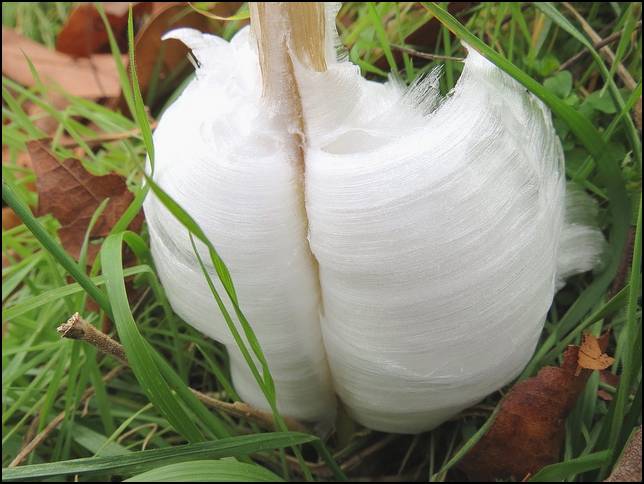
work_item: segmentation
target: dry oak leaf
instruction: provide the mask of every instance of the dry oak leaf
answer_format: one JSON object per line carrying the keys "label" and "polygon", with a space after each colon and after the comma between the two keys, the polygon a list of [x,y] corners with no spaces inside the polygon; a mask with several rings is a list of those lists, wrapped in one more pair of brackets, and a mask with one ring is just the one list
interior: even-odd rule
{"label": "dry oak leaf", "polygon": [[[28,175],[32,169],[31,159],[26,151],[13,151],[6,145],[2,145],[2,164],[16,169],[14,173],[16,179],[21,179]],[[35,191],[35,184],[30,181],[23,184],[29,191]]]}
{"label": "dry oak leaf", "polygon": [[75,59],[65,54],[51,50],[40,44],[19,34],[15,30],[2,27],[2,73],[23,86],[32,87],[36,85],[36,81],[33,77],[26,56],[32,62],[42,82],[46,85],[60,86],[66,92],[73,95],[90,99],[117,97],[120,93],[120,84],[114,60],[110,54],[97,54],[88,59]]}
{"label": "dry oak leaf", "polygon": [[[579,346],[569,346],[564,353],[561,367],[545,366],[536,376],[517,383],[502,401],[500,410],[490,429],[463,459],[459,465],[472,481],[491,481],[513,477],[518,480],[535,473],[544,466],[558,462],[564,440],[566,418],[574,406],[578,396],[584,388],[591,371],[583,369],[577,373],[578,364]],[[607,343],[607,338],[602,338],[599,344]]]}
{"label": "dry oak leaf", "polygon": [[[49,136],[52,136],[56,131],[60,125],[59,121],[46,111],[41,105],[34,103],[26,103],[25,112],[34,120],[33,125]],[[63,95],[53,90],[50,90],[43,94],[42,98],[55,110],[61,112],[69,105],[69,100]]]}
{"label": "dry oak leaf", "polygon": [[[72,256],[78,260],[85,235],[91,219],[97,208],[106,198],[110,199],[106,207],[94,226],[90,235],[87,263],[91,265],[100,247],[95,243],[90,243],[106,236],[133,200],[133,194],[128,190],[123,177],[113,174],[98,176],[89,173],[77,159],[69,158],[61,162],[56,159],[43,139],[27,142],[27,148],[32,160],[37,179],[36,184],[39,200],[38,215],[50,213],[61,223],[59,234],[62,245]],[[130,224],[130,229],[136,231],[140,229],[143,219],[142,212]]]}
{"label": "dry oak leaf", "polygon": [[2,230],[8,230],[17,226],[21,224],[21,221],[15,213],[10,207],[2,207]]}
{"label": "dry oak leaf", "polygon": [[[56,50],[74,57],[88,57],[95,53],[108,50],[109,38],[103,22],[95,5],[89,2],[82,2],[74,7],[65,24],[59,33],[56,42]],[[101,2],[110,26],[117,41],[125,39],[125,32],[127,25],[130,2]],[[142,15],[151,11],[153,7],[152,2],[132,2],[134,21],[139,20]],[[123,48],[127,43],[123,42]]]}
{"label": "dry oak leaf", "polygon": [[614,362],[615,359],[602,352],[598,339],[593,335],[587,332],[583,337],[578,356],[578,372],[582,369],[597,370],[604,370],[611,366]]}
{"label": "dry oak leaf", "polygon": [[[187,2],[154,2],[153,10],[149,19],[142,27],[135,37],[135,52],[137,75],[142,92],[146,93],[149,87],[155,82],[166,92],[172,92],[173,86],[167,85],[167,80],[173,79],[175,88],[184,77],[176,73],[188,72],[192,69],[187,57],[189,50],[183,43],[175,39],[161,40],[162,36],[169,31],[181,27],[189,27],[205,32],[218,32],[224,22],[211,19],[193,9]],[[216,2],[211,9],[213,13],[226,17],[236,13],[241,6],[243,2]],[[122,95],[118,103],[123,110],[127,107]],[[158,74],[158,80],[153,80]]]}

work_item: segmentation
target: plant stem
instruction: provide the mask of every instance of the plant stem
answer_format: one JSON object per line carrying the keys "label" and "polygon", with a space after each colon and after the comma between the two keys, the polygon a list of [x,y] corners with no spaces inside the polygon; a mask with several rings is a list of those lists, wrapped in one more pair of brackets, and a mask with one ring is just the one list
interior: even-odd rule
{"label": "plant stem", "polygon": [[[65,323],[57,328],[60,337],[84,341],[96,347],[102,353],[115,357],[122,363],[129,366],[125,351],[122,345],[90,324],[76,313]],[[245,403],[241,402],[230,403],[219,400],[190,387],[193,394],[202,402],[208,406],[238,417],[245,417],[271,430],[278,428],[271,413],[256,409]],[[285,416],[284,421],[288,430],[308,433],[309,429],[301,423]]]}

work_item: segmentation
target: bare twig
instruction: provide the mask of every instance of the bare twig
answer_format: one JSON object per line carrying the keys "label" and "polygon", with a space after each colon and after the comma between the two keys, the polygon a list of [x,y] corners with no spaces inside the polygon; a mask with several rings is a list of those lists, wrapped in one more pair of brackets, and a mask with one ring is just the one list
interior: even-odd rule
{"label": "bare twig", "polygon": [[[563,6],[575,17],[591,40],[595,43],[599,43],[605,41],[601,37],[575,8],[570,2],[563,2]],[[628,70],[620,63],[618,66],[617,71],[619,76],[626,87],[631,90],[635,89],[637,83],[636,82]],[[611,64],[615,62],[615,55],[607,44],[599,49],[599,53]]]}
{"label": "bare twig", "polygon": [[413,482],[416,480],[413,474],[407,474],[403,475],[399,474],[394,475],[378,476],[356,477],[352,477],[351,480],[353,482],[406,482]]}
{"label": "bare twig", "polygon": [[[340,465],[343,472],[348,472],[359,466],[365,459],[381,450],[400,436],[396,434],[389,434],[377,440],[370,445],[361,450]],[[306,464],[314,474],[323,478],[332,477],[333,473],[324,462],[306,462]],[[300,470],[299,462],[294,456],[286,455],[286,459],[293,471],[298,473]]]}
{"label": "bare twig", "polygon": [[[594,42],[593,47],[597,50],[609,45],[614,42],[620,39],[623,33],[623,29],[619,31],[615,32],[608,36],[597,42]],[[580,59],[589,53],[588,49],[585,48],[570,58],[560,65],[559,71],[568,69]],[[639,31],[642,26],[642,22],[638,21],[634,29],[634,32]]]}
{"label": "bare twig", "polygon": [[391,44],[391,47],[396,50],[407,53],[415,57],[430,60],[446,61],[449,60],[453,61],[462,62],[465,60],[464,58],[432,54],[415,50],[409,47],[395,44]]}
{"label": "bare twig", "polygon": [[103,353],[113,356],[125,365],[129,365],[122,345],[80,317],[79,313],[75,313],[67,322],[57,328],[60,337],[86,341],[94,346]]}
{"label": "bare twig", "polygon": [[[91,344],[103,353],[115,357],[125,365],[129,366],[123,346],[106,334],[96,328],[81,317],[77,312],[64,324],[58,327],[58,331],[61,337],[85,341]],[[274,429],[275,425],[272,414],[255,408],[243,402],[224,402],[190,387],[193,394],[203,403],[207,406],[227,413],[234,416],[250,419],[265,428]],[[303,424],[292,418],[284,417],[285,423],[290,430],[304,432],[308,432],[308,428]]]}
{"label": "bare twig", "polygon": [[342,471],[348,471],[358,466],[369,456],[381,450],[400,436],[395,434],[390,434],[385,437],[376,441],[376,442],[357,453],[341,465]]}
{"label": "bare twig", "polygon": [[23,447],[27,445],[36,435],[38,431],[40,420],[40,413],[34,417],[31,422],[23,439]]}
{"label": "bare twig", "polygon": [[[118,141],[131,138],[141,134],[141,130],[138,128],[134,128],[129,130],[113,133],[104,133],[91,138],[86,138],[82,140],[88,146],[94,146],[109,142]],[[65,137],[59,141],[58,145],[62,147],[75,147],[79,145],[78,141],[70,137]],[[153,129],[157,126],[157,121],[150,121],[150,128]]]}
{"label": "bare twig", "polygon": [[[18,454],[9,465],[8,467],[15,467],[19,465],[62,423],[65,417],[65,412],[63,411],[58,414],[50,423],[27,444],[22,448]],[[103,382],[108,382],[114,378],[123,370],[124,366],[120,366],[113,369],[103,377]],[[94,388],[88,388],[81,397],[81,401],[83,404],[91,398],[95,392]]]}
{"label": "bare twig", "polygon": [[48,435],[60,425],[64,419],[66,413],[61,412],[32,440],[24,447],[21,450],[8,467],[16,467],[38,446],[46,439]]}
{"label": "bare twig", "polygon": [[141,450],[145,450],[149,442],[157,431],[158,429],[158,424],[154,423],[147,423],[138,426],[128,431],[123,433],[117,440],[119,444],[129,437],[135,434],[140,432],[144,429],[150,428],[150,430],[147,434],[142,443]]}

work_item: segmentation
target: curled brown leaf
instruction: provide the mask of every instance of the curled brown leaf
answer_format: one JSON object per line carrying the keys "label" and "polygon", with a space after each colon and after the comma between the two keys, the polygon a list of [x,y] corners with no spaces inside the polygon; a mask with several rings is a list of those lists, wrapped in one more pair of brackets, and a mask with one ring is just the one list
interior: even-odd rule
{"label": "curled brown leaf", "polygon": [[31,61],[40,79],[45,85],[54,86],[59,86],[69,94],[90,99],[107,98],[117,97],[120,93],[120,84],[114,60],[110,54],[98,54],[86,59],[75,59],[65,54],[57,52],[21,35],[13,29],[2,27],[2,73],[23,86],[32,87],[37,85],[27,60]]}
{"label": "curled brown leaf", "polygon": [[[572,409],[579,395],[584,388],[591,371],[586,369],[578,370],[579,346],[569,346],[564,353],[562,365],[558,367],[549,366],[542,368],[536,376],[517,383],[502,401],[500,410],[491,428],[462,460],[459,466],[471,480],[484,481],[491,481],[513,477],[519,480],[535,473],[544,466],[557,462],[561,453],[565,432],[565,419]],[[600,344],[605,343],[606,339],[600,339]]]}
{"label": "curled brown leaf", "polygon": [[[94,3],[78,3],[71,12],[65,24],[58,35],[56,43],[56,50],[74,57],[88,57],[95,53],[107,51],[108,43],[108,35],[103,22]],[[103,2],[103,6],[106,16],[114,35],[117,40],[123,40],[123,47],[126,47],[125,32],[127,25],[130,2]],[[151,2],[133,2],[132,6],[134,19],[138,20],[142,15],[151,11],[153,6]]]}
{"label": "curled brown leaf", "polygon": [[[205,32],[217,32],[223,22],[210,19],[190,7],[187,2],[155,2],[150,18],[142,27],[135,37],[135,52],[137,75],[141,89],[144,94],[153,88],[157,91],[170,92],[175,88],[183,77],[182,73],[187,73],[191,68],[187,59],[188,49],[182,42],[172,39],[165,41],[160,40],[164,34],[173,29],[184,27],[192,28]],[[241,6],[243,2],[216,2],[212,8],[215,13],[222,16],[229,16],[237,12]],[[120,103],[121,108],[126,109],[124,100],[121,96]]]}
{"label": "curled brown leaf", "polygon": [[[92,217],[99,206],[107,197],[109,202],[91,231],[88,252],[88,263],[92,263],[99,249],[95,242],[106,236],[132,201],[133,195],[127,188],[123,177],[113,174],[98,176],[89,173],[77,159],[71,158],[59,162],[49,149],[48,145],[42,140],[29,141],[27,146],[37,178],[36,186],[39,198],[38,214],[51,213],[61,224],[59,235],[63,247],[75,258],[79,258],[85,235]],[[139,214],[131,224],[129,229],[138,230],[142,223],[142,214]]]}
{"label": "curled brown leaf", "polygon": [[594,335],[587,333],[583,335],[582,343],[579,349],[577,362],[579,369],[600,370],[604,370],[611,366],[614,362],[614,359],[601,350],[599,340]]}

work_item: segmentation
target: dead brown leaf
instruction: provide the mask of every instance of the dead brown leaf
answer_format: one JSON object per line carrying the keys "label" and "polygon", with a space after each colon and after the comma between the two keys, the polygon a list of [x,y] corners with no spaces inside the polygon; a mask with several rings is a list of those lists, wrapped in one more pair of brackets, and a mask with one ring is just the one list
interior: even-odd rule
{"label": "dead brown leaf", "polygon": [[32,87],[36,84],[25,56],[32,62],[42,82],[46,85],[56,85],[61,87],[69,94],[90,99],[117,97],[120,93],[120,84],[114,61],[110,54],[97,54],[88,59],[75,59],[65,54],[51,50],[46,47],[19,34],[15,30],[2,27],[2,73],[23,86]]}
{"label": "dead brown leaf", "polygon": [[613,400],[613,396],[608,392],[602,389],[599,389],[597,392],[597,396],[601,399],[605,401],[611,401]]}
{"label": "dead brown leaf", "polygon": [[615,359],[602,352],[598,339],[594,335],[587,333],[583,335],[582,343],[578,353],[578,372],[580,369],[599,370],[604,370],[611,366],[614,362]]}
{"label": "dead brown leaf", "polygon": [[[405,38],[405,44],[409,44],[421,46],[432,46],[436,45],[441,29],[441,24],[434,17],[430,21],[425,23],[418,29]],[[447,7],[450,14],[456,16],[475,6],[475,2],[450,2]],[[465,21],[470,17],[466,17],[460,21]],[[422,8],[423,13],[426,13],[426,9]]]}
{"label": "dead brown leaf", "polygon": [[[565,419],[574,406],[578,396],[584,388],[591,371],[584,368],[578,372],[579,346],[569,346],[565,352],[561,367],[548,366],[541,369],[536,376],[517,383],[502,401],[500,410],[491,428],[464,458],[459,467],[467,474],[470,480],[491,481],[513,477],[519,480],[536,472],[543,467],[558,461],[564,440],[564,429]],[[606,339],[602,338],[599,343],[605,348]]]}
{"label": "dead brown leaf", "polygon": [[[41,105],[34,103],[26,103],[25,110],[28,115],[34,120],[34,125],[47,135],[53,135],[59,125],[59,121],[49,114]],[[50,106],[58,111],[63,111],[69,104],[68,99],[60,93],[53,91],[49,91],[43,94],[43,100],[47,102]]]}
{"label": "dead brown leaf", "polygon": [[[97,221],[90,235],[90,242],[105,237],[132,201],[133,195],[127,188],[123,177],[113,174],[98,176],[89,173],[77,159],[69,158],[59,163],[43,140],[36,140],[26,143],[37,178],[37,190],[39,197],[38,214],[51,213],[61,224],[59,235],[62,245],[74,258],[78,259],[85,235],[94,212],[106,198],[110,199],[105,209]],[[98,244],[90,243],[88,250],[88,264],[92,263],[99,249]],[[139,230],[143,219],[141,212],[130,225],[130,229]]]}
{"label": "dead brown leaf", "polygon": [[[109,41],[107,32],[98,11],[93,3],[79,3],[72,11],[65,24],[58,35],[56,43],[56,50],[76,58],[81,57],[88,57],[95,53],[108,51]],[[125,38],[130,2],[103,2],[103,8],[115,38],[122,41],[124,48],[126,45]],[[153,6],[151,2],[132,2],[134,21],[139,20],[142,15],[151,11]]]}
{"label": "dead brown leaf", "polygon": [[26,152],[18,152],[15,157],[15,161],[13,161],[9,147],[6,145],[2,145],[2,163],[6,165],[14,165],[17,167],[25,169],[32,169],[32,164],[30,158]]}
{"label": "dead brown leaf", "polygon": [[[137,75],[142,92],[146,93],[153,83],[157,83],[157,88],[171,77],[179,83],[183,76],[175,75],[183,70],[188,71],[191,67],[187,60],[188,48],[180,41],[173,39],[162,41],[162,36],[169,31],[176,28],[185,27],[193,28],[205,32],[217,32],[222,22],[210,19],[191,8],[187,2],[156,2],[150,18],[136,35],[135,42],[135,52]],[[213,13],[223,16],[229,16],[237,12],[242,4],[241,2],[219,2],[214,5]],[[121,108],[125,109],[124,100],[121,96],[120,103]],[[163,90],[172,90],[173,86],[163,86]]]}
{"label": "dead brown leaf", "polygon": [[[3,165],[14,166],[22,170],[15,170],[15,175],[16,179],[22,179],[25,175],[25,170],[32,170],[31,160],[27,152],[23,151],[16,154],[13,159],[9,148],[7,145],[2,145],[2,161]],[[35,183],[29,182],[24,185],[29,191],[35,191]]]}
{"label": "dead brown leaf", "polygon": [[2,230],[8,230],[17,226],[21,224],[21,221],[15,213],[10,207],[2,207]]}

